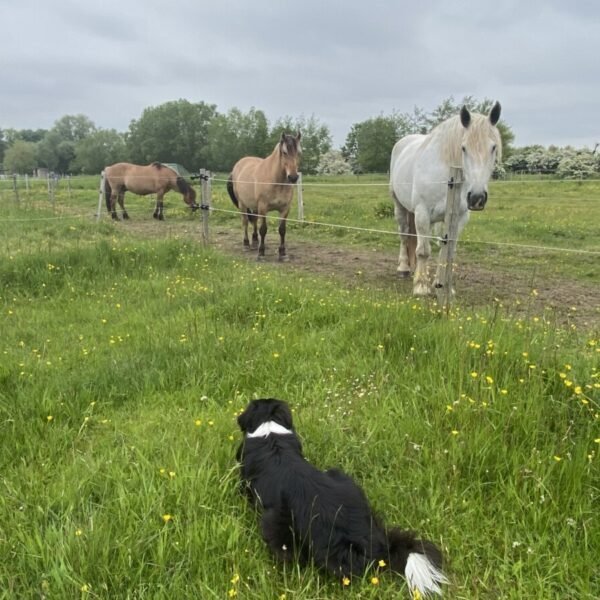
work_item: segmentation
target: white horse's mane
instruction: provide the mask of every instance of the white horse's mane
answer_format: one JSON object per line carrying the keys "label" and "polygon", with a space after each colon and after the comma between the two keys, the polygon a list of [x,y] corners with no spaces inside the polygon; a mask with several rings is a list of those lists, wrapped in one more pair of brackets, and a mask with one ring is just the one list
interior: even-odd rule
{"label": "white horse's mane", "polygon": [[470,151],[483,156],[489,152],[489,142],[493,141],[497,148],[497,161],[501,161],[502,149],[501,138],[497,127],[491,124],[489,117],[476,113],[471,113],[471,121],[468,128],[464,128],[458,115],[450,118],[436,126],[427,136],[421,147],[421,151],[436,140],[440,146],[440,155],[447,165],[462,166],[462,145],[467,146]]}

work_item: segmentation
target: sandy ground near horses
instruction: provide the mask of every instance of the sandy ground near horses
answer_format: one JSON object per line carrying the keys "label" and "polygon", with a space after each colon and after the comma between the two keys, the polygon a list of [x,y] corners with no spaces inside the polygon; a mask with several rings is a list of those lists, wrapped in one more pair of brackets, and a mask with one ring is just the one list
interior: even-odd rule
{"label": "sandy ground near horses", "polygon": [[[600,329],[600,290],[598,285],[548,277],[543,268],[532,267],[529,272],[504,271],[500,268],[493,271],[469,262],[458,254],[454,270],[457,305],[472,309],[499,303],[518,316],[543,318],[552,323],[575,326],[593,330]],[[287,243],[288,261],[279,263],[277,250],[278,236],[267,238],[266,256],[262,264],[281,270],[325,276],[348,288],[366,288],[396,290],[399,295],[411,297],[412,279],[398,279],[396,273],[397,253],[332,243],[326,244],[288,234]],[[188,236],[202,244],[201,224],[166,222],[129,222],[114,225],[131,228],[144,236]],[[256,264],[257,252],[243,250],[241,229],[210,225],[210,245],[227,255]]]}

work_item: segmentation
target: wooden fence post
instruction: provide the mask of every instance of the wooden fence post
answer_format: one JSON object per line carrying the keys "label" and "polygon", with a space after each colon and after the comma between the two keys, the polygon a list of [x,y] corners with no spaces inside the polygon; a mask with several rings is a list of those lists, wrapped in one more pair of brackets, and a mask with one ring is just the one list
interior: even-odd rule
{"label": "wooden fence post", "polygon": [[101,208],[102,204],[105,194],[105,175],[103,170],[100,177],[99,192],[97,211],[96,215],[97,221],[100,220],[101,214]]}
{"label": "wooden fence post", "polygon": [[445,232],[445,238],[442,242],[435,281],[435,288],[438,304],[445,305],[447,310],[449,309],[454,291],[453,286],[453,261],[456,250],[458,230],[458,210],[461,196],[462,174],[462,169],[457,167],[450,167],[450,178],[448,182],[448,193],[444,226]]}
{"label": "wooden fence post", "polygon": [[201,204],[203,228],[203,242],[206,246],[209,242],[209,217],[211,202],[211,189],[210,172],[205,169],[200,169],[201,193]]}
{"label": "wooden fence post", "polygon": [[298,204],[298,220],[303,222],[304,218],[303,192],[302,183],[302,174],[300,171],[298,174],[297,188]]}
{"label": "wooden fence post", "polygon": [[15,195],[15,199],[18,204],[19,200],[19,197],[17,185],[17,175],[15,174],[14,173],[12,178],[13,180],[13,190]]}

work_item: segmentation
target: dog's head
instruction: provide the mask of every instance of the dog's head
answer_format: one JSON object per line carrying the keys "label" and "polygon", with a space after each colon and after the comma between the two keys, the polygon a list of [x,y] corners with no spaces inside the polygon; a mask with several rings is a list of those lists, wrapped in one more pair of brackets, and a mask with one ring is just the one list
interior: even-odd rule
{"label": "dog's head", "polygon": [[263,399],[252,400],[244,411],[237,419],[239,426],[243,433],[252,432],[264,423],[272,421],[288,429],[293,429],[292,416],[290,409],[286,402],[271,398]]}

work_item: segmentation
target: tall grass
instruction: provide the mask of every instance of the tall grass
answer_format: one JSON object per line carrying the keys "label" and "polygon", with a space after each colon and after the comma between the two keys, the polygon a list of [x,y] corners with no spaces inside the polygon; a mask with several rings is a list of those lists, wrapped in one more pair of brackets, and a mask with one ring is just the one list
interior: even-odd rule
{"label": "tall grass", "polygon": [[600,398],[599,343],[597,332],[559,328],[542,314],[517,317],[499,303],[476,312],[457,307],[448,316],[431,303],[367,288],[351,291],[331,281],[234,260],[181,239],[145,240],[106,224],[41,220],[55,214],[50,207],[31,206],[40,220],[16,221],[24,207],[13,211],[2,225],[0,283],[0,598],[295,598],[300,599],[409,597],[403,581],[393,576],[358,579],[347,590],[314,569],[275,565],[260,538],[256,516],[239,493],[234,451],[241,439],[234,418],[252,397],[275,396],[291,402],[308,458],[319,467],[341,466],[364,486],[373,504],[389,523],[413,529],[441,544],[446,554],[450,598],[597,598],[600,594],[597,564],[600,556],[599,503]]}

